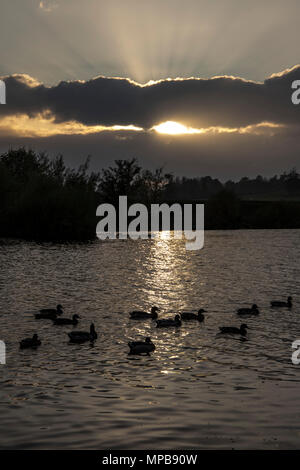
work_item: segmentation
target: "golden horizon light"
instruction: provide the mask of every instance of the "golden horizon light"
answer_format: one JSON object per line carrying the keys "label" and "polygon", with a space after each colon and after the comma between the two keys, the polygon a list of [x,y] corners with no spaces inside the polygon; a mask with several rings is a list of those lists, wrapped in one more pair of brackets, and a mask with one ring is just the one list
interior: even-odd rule
{"label": "golden horizon light", "polygon": [[274,136],[284,129],[286,125],[269,122],[262,122],[242,127],[234,127],[230,128],[217,126],[212,126],[200,128],[196,128],[190,127],[175,121],[165,121],[148,129],[140,127],[136,124],[120,125],[117,124],[108,126],[102,124],[94,125],[89,125],[76,121],[56,122],[53,114],[49,110],[34,116],[29,116],[25,114],[19,114],[8,116],[0,117],[0,135],[16,135],[20,137],[33,138],[38,137],[45,138],[57,135],[83,135],[105,133],[145,133],[154,131],[160,135],[179,136],[193,135],[204,136],[224,134],[240,134],[265,135]]}
{"label": "golden horizon light", "polygon": [[203,132],[203,131],[199,129],[195,129],[191,127],[186,126],[178,122],[174,121],[167,121],[155,126],[154,125],[152,129],[161,134],[177,135],[192,134],[198,134]]}

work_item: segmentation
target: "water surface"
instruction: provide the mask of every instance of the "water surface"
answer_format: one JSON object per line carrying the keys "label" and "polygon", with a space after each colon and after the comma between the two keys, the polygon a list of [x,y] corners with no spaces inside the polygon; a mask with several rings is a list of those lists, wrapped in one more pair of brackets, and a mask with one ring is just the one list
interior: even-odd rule
{"label": "water surface", "polygon": [[[300,367],[291,363],[291,343],[300,337],[300,303],[299,230],[262,231],[222,231],[206,232],[205,247],[199,251],[186,251],[184,240],[168,240],[164,233],[156,240],[98,242],[82,245],[38,244],[8,240],[0,242],[0,338],[7,344],[7,366],[0,365],[0,428],[2,449],[210,449],[294,449],[300,446]],[[61,302],[68,317],[76,313],[81,316],[80,329],[87,329],[93,320],[99,335],[96,344],[69,345],[67,334],[73,327],[54,327],[50,321],[35,321],[33,314],[43,307],[53,306]],[[171,316],[183,310],[197,311],[201,307],[207,310],[205,323],[191,322],[176,330],[159,330],[152,321],[139,322],[128,319],[128,312],[133,309],[150,309],[153,304],[161,307],[161,316]],[[261,315],[245,320],[250,328],[247,341],[217,336],[218,326],[237,325],[241,323],[235,312],[237,307],[247,306],[253,303],[259,304]],[[150,357],[128,356],[128,341],[151,335],[157,350]],[[17,341],[38,331],[43,344],[37,351],[19,349]],[[294,309],[273,311],[269,307],[270,300],[284,299],[291,294],[294,300]]]}

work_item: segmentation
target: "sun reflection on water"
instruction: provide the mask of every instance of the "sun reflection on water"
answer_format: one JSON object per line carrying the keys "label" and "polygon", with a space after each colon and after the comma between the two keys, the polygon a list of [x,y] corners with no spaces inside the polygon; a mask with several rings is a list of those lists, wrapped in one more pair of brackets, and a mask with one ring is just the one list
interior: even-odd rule
{"label": "sun reflection on water", "polygon": [[144,291],[147,297],[147,302],[151,305],[157,305],[164,312],[170,314],[176,314],[184,307],[184,303],[181,298],[181,293],[184,289],[185,275],[187,268],[187,258],[184,244],[184,240],[179,240],[174,238],[174,233],[169,231],[162,231],[156,236],[151,244],[148,260],[149,265],[145,277]]}

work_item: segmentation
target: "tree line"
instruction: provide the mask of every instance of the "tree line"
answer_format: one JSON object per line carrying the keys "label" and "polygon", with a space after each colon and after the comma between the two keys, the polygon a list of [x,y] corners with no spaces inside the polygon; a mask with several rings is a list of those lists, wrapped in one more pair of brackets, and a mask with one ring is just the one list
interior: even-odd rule
{"label": "tree line", "polygon": [[185,199],[208,199],[213,195],[223,190],[231,191],[241,198],[251,200],[263,200],[267,199],[272,200],[300,198],[300,175],[295,168],[280,175],[276,175],[270,178],[265,178],[259,175],[255,178],[244,177],[235,182],[231,180],[221,183],[218,179],[214,179],[209,176],[190,178],[183,177],[171,178],[166,193],[167,198],[184,200]]}
{"label": "tree line", "polygon": [[[148,205],[155,202],[205,202],[205,226],[209,229],[266,228],[300,228],[300,204],[296,200],[300,195],[300,176],[294,169],[287,173],[267,179],[260,176],[254,179],[244,178],[237,182],[230,181],[223,183],[208,176],[196,178],[176,177],[164,172],[162,167],[153,171],[143,169],[136,159],[115,161],[114,165],[97,172],[89,171],[89,158],[77,169],[68,168],[65,164],[62,154],[51,160],[45,153],[38,153],[30,149],[21,148],[9,150],[0,155],[0,236],[54,241],[89,240],[95,239],[96,209],[101,202],[108,202],[117,206],[119,195],[127,195],[129,204],[139,202]],[[278,199],[272,202],[258,202],[269,198]]]}

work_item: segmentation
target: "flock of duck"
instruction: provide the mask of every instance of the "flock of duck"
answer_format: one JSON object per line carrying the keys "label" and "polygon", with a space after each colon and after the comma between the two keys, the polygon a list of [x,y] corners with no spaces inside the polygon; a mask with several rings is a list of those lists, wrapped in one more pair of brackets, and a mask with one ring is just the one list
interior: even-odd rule
{"label": "flock of duck", "polygon": [[[80,315],[74,314],[72,318],[59,317],[63,314],[63,308],[60,304],[54,309],[41,309],[40,312],[35,314],[35,319],[40,320],[52,320],[54,325],[77,325],[80,318]],[[69,338],[71,343],[83,343],[89,341],[94,342],[97,338],[97,334],[93,322],[90,326],[90,331],[73,331],[68,333]],[[20,341],[20,349],[32,348],[36,348],[41,345],[41,341],[36,333],[30,338],[26,338]]]}
{"label": "flock of duck", "polygon": [[[190,321],[194,320],[199,322],[203,322],[205,318],[204,313],[207,312],[203,309],[199,309],[197,313],[189,312],[185,312],[175,315],[174,319],[170,318],[160,319],[158,317],[159,307],[153,306],[150,313],[143,311],[132,311],[129,315],[132,320],[146,320],[148,319],[156,321],[156,328],[165,328],[180,327],[183,321]],[[43,309],[38,313],[35,314],[35,319],[40,320],[52,320],[53,324],[57,326],[62,325],[77,325],[81,316],[74,314],[72,318],[60,317],[63,313],[63,309],[61,305],[57,305],[56,309]],[[89,341],[93,343],[97,338],[97,334],[93,323],[91,323],[89,331],[74,331],[67,333],[70,342],[80,344]],[[128,343],[130,354],[148,354],[155,350],[155,346],[150,337],[146,337],[145,341],[133,341]],[[226,334],[246,336],[248,327],[244,322],[240,327],[219,327],[219,334]],[[25,338],[20,343],[20,349],[31,348],[36,348],[41,345],[41,341],[36,333],[30,338]],[[241,308],[236,311],[237,315],[244,316],[259,315],[258,305],[254,304],[249,308]],[[292,308],[292,297],[288,296],[287,302],[281,301],[271,301],[271,308]]]}

